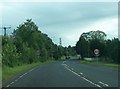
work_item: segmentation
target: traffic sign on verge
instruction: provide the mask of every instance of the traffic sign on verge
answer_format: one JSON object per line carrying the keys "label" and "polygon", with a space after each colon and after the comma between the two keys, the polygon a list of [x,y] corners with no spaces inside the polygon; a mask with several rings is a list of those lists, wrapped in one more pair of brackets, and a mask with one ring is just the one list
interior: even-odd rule
{"label": "traffic sign on verge", "polygon": [[94,52],[95,55],[99,55],[99,50],[97,49],[95,49]]}

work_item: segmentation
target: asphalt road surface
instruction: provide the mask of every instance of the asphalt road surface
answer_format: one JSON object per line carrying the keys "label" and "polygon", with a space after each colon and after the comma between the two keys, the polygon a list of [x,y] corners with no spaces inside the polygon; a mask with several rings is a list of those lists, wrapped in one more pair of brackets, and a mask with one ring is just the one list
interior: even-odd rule
{"label": "asphalt road surface", "polygon": [[46,64],[41,65],[37,67],[25,72],[25,73],[20,74],[15,77],[7,82],[8,83],[3,84],[3,87],[96,87],[100,88],[107,87],[118,87],[118,69],[116,68],[104,67],[92,65],[82,64],[77,60],[66,60],[64,61],[58,61]]}

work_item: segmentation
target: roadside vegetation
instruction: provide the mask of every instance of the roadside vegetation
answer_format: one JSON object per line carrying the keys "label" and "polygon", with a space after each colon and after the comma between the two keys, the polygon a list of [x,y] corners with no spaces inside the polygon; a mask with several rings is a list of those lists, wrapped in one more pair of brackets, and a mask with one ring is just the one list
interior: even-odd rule
{"label": "roadside vegetation", "polygon": [[11,67],[5,66],[1,69],[3,70],[2,72],[3,76],[2,74],[2,80],[4,81],[9,79],[14,76],[27,70],[32,68],[41,64],[41,62],[37,63],[27,64],[24,64],[20,66]]}
{"label": "roadside vegetation", "polygon": [[[6,80],[16,75],[17,74],[36,66],[44,63],[48,63],[52,61],[59,60],[63,60],[68,57],[70,56],[81,55],[81,59],[83,59],[86,57],[90,58],[94,58],[95,57],[94,53],[94,49],[99,49],[100,51],[99,58],[101,59],[100,62],[101,62],[100,65],[115,66],[116,66],[116,64],[120,63],[120,60],[118,60],[120,57],[118,54],[118,50],[120,50],[120,46],[119,48],[120,42],[118,38],[108,39],[106,39],[106,35],[104,32],[97,30],[99,31],[93,31],[87,32],[82,34],[79,39],[75,46],[71,47],[70,44],[68,47],[64,47],[61,45],[56,45],[52,40],[47,34],[41,32],[39,28],[32,20],[33,19],[27,19],[26,21],[18,26],[11,35],[1,35],[0,38],[2,38],[2,71],[3,77],[2,75],[3,80]],[[91,62],[90,63],[94,64],[98,64],[95,62]],[[90,62],[88,62],[84,61],[81,62],[88,63]],[[107,64],[102,64],[104,62]]]}
{"label": "roadside vegetation", "polygon": [[5,66],[1,69],[3,70],[2,72],[3,76],[2,74],[2,79],[3,81],[8,80],[13,77],[20,73],[26,72],[28,70],[41,65],[44,64],[49,63],[55,61],[53,60],[48,60],[44,62],[40,62],[28,64],[23,64],[20,66],[11,67]]}
{"label": "roadside vegetation", "polygon": [[63,56],[71,55],[75,55],[76,53],[73,47],[69,46],[70,47],[64,47],[61,45],[57,45],[53,43],[51,38],[46,34],[41,32],[39,28],[32,20],[33,19],[27,19],[26,21],[18,26],[11,35],[1,35],[0,38],[2,38],[2,71],[3,77],[2,75],[3,80],[5,80],[9,79],[9,78],[14,76],[19,73],[23,72],[23,71],[38,65],[41,64],[46,63],[57,60],[63,60]]}
{"label": "roadside vegetation", "polygon": [[97,56],[94,54],[94,50],[97,49],[100,51],[98,55],[99,59],[100,59],[99,62],[103,62],[113,64],[111,63],[116,64],[120,64],[120,55],[118,55],[120,50],[120,40],[117,38],[109,39],[105,38],[108,36],[103,32],[98,30],[99,31],[90,31],[82,34],[79,39],[78,42],[77,42],[75,47],[77,54],[80,54],[81,56],[81,60],[83,60],[85,58],[94,58]]}
{"label": "roadside vegetation", "polygon": [[103,66],[116,68],[120,67],[120,64],[112,63],[108,63],[97,61],[92,61],[80,60],[80,63],[93,65],[98,66]]}

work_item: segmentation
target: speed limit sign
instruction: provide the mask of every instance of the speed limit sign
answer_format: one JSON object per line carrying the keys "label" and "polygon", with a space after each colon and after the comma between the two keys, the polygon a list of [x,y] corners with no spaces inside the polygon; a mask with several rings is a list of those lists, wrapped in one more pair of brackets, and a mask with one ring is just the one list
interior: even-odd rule
{"label": "speed limit sign", "polygon": [[95,55],[99,55],[99,50],[97,49],[95,49],[94,52]]}

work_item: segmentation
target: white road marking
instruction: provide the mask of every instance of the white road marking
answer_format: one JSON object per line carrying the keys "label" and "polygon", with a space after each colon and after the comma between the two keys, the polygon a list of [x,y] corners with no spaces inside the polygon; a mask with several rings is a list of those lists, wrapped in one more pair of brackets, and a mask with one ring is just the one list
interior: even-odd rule
{"label": "white road marking", "polygon": [[28,74],[28,73],[27,71],[24,75]]}
{"label": "white road marking", "polygon": [[73,70],[74,70],[74,68],[70,68]]}
{"label": "white road marking", "polygon": [[9,85],[5,86],[7,87],[11,86]]}
{"label": "white road marking", "polygon": [[61,64],[65,66],[67,65],[65,64]]}
{"label": "white road marking", "polygon": [[23,76],[27,74],[25,73],[24,73]]}
{"label": "white road marking", "polygon": [[64,66],[65,68],[73,73],[86,81],[100,88],[102,88],[100,85],[96,84],[84,77],[78,74],[72,70],[71,71],[68,67]]}
{"label": "white road marking", "polygon": [[11,84],[15,83],[13,82],[9,83]]}
{"label": "white road marking", "polygon": [[69,67],[67,64],[61,64],[61,65]]}
{"label": "white road marking", "polygon": [[31,69],[31,70],[28,71],[30,72],[34,70],[35,69]]}
{"label": "white road marking", "polygon": [[65,62],[67,61],[63,61],[63,65]]}
{"label": "white road marking", "polygon": [[25,75],[21,75],[20,78],[21,78]]}
{"label": "white road marking", "polygon": [[17,80],[16,78],[15,82],[19,81]]}
{"label": "white road marking", "polygon": [[108,88],[109,85],[104,83],[100,81],[99,83],[103,85],[103,86],[107,86]]}
{"label": "white road marking", "polygon": [[18,78],[6,86],[6,87],[10,87],[10,85],[14,84],[16,82],[24,76],[30,72],[34,70],[35,69],[32,69],[27,72],[18,77]]}
{"label": "white road marking", "polygon": [[84,75],[82,74],[84,73],[80,72],[81,75]]}
{"label": "white road marking", "polygon": [[16,79],[19,80],[21,78],[19,77]]}

